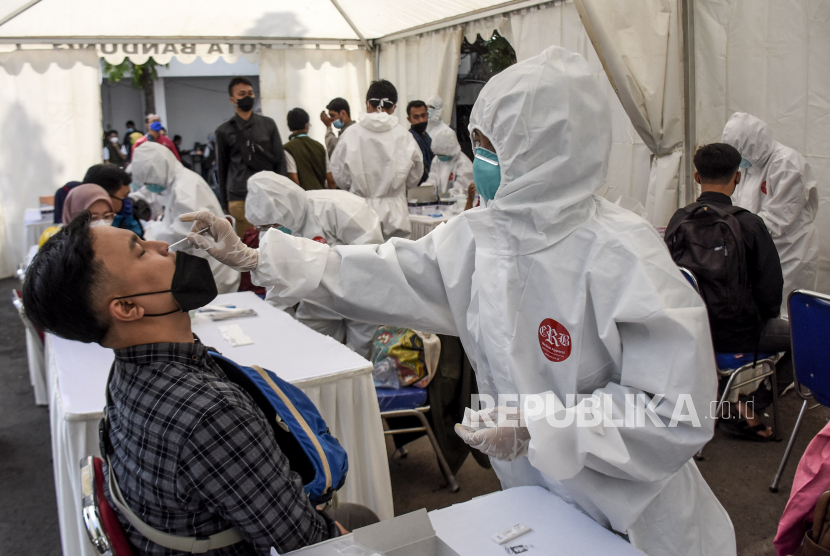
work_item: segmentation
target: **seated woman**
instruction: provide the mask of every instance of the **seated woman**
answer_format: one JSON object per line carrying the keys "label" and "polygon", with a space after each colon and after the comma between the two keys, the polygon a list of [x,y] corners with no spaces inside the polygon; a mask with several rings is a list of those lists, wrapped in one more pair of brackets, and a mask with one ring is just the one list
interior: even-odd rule
{"label": "seated woman", "polygon": [[85,211],[89,211],[91,220],[90,226],[107,225],[112,225],[115,215],[109,194],[99,185],[88,183],[73,188],[66,197],[63,208],[62,222],[66,225],[79,214]]}
{"label": "seated woman", "polygon": [[802,543],[805,533],[811,528],[816,504],[821,494],[830,488],[830,422],[815,437],[808,446],[798,465],[789,499],[781,518],[774,543],[777,556],[793,555]]}

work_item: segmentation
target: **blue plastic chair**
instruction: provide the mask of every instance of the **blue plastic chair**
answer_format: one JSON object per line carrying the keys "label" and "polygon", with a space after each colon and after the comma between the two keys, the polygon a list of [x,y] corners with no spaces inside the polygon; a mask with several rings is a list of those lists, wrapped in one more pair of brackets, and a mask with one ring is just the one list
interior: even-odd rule
{"label": "blue plastic chair", "polygon": [[803,402],[791,436],[776,474],[770,487],[770,492],[777,492],[780,480],[792,450],[795,439],[807,409],[808,402],[813,400],[817,403],[808,409],[814,409],[820,405],[830,407],[830,374],[827,370],[829,356],[828,341],[830,337],[830,296],[806,290],[795,290],[788,296],[788,302],[793,362],[795,373],[795,390]]}
{"label": "blue plastic chair", "polygon": [[[774,437],[777,441],[781,441],[776,365],[779,358],[777,353],[758,352],[756,360],[755,353],[734,353],[716,352],[715,359],[717,373],[721,377],[729,377],[718,403],[715,415],[720,416],[724,405],[732,389],[738,388],[753,383],[758,383],[766,378],[771,377],[773,396],[773,431]],[[694,273],[684,267],[678,267],[680,272],[700,295],[699,285]],[[741,382],[735,383],[736,378],[746,372],[755,369],[759,365],[767,366],[768,370]],[[699,460],[703,460],[703,448],[694,456]]]}
{"label": "blue plastic chair", "polygon": [[[396,417],[416,417],[420,422],[422,426],[397,429],[392,429],[387,426],[384,435],[390,435],[419,432],[425,432],[429,439],[438,460],[441,471],[447,481],[451,492],[457,492],[460,488],[448,465],[425,414],[430,411],[430,405],[424,405],[427,401],[427,390],[423,388],[416,388],[411,386],[398,389],[376,388],[381,415],[384,420]],[[405,448],[401,448],[401,455],[406,456]]]}

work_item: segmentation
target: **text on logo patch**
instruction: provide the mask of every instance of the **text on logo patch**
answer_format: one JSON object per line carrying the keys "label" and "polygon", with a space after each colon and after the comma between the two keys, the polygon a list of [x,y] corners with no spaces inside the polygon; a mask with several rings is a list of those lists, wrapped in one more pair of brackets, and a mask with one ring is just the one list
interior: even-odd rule
{"label": "text on logo patch", "polygon": [[561,362],[568,358],[571,352],[571,336],[565,327],[555,320],[549,318],[542,321],[538,330],[538,336],[541,349],[547,359],[554,362]]}

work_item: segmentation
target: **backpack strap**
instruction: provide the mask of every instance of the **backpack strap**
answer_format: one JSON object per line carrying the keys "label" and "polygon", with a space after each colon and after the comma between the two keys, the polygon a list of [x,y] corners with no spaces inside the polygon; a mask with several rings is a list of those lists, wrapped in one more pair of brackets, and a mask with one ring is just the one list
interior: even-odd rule
{"label": "backpack strap", "polygon": [[332,475],[328,459],[317,437],[302,415],[291,401],[262,367],[255,365],[251,366],[277,395],[286,406],[300,425],[307,436],[314,446],[321,460],[326,480],[326,488],[325,492],[330,492],[332,485]]}

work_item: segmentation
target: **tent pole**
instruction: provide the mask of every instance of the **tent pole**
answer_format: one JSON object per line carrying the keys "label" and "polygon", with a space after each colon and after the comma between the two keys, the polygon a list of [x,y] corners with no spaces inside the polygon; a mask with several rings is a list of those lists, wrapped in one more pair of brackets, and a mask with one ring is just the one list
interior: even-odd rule
{"label": "tent pole", "polygon": [[362,43],[369,51],[373,50],[372,46],[362,33],[360,31],[350,17],[343,8],[339,4],[338,0],[330,0],[332,4],[339,12],[347,23],[355,33],[358,37]]}
{"label": "tent pole", "polygon": [[31,0],[26,3],[15,10],[8,14],[0,20],[0,26],[1,26],[22,13],[39,2],[41,0]]}
{"label": "tent pole", "polygon": [[679,208],[693,202],[697,196],[697,189],[693,177],[694,173],[693,158],[696,146],[696,95],[695,60],[694,11],[694,0],[680,0],[682,12],[683,42],[684,96],[684,164],[685,182],[682,193],[678,198]]}
{"label": "tent pole", "polygon": [[373,76],[373,80],[378,81],[380,78],[380,59],[381,43],[375,43],[374,53]]}

